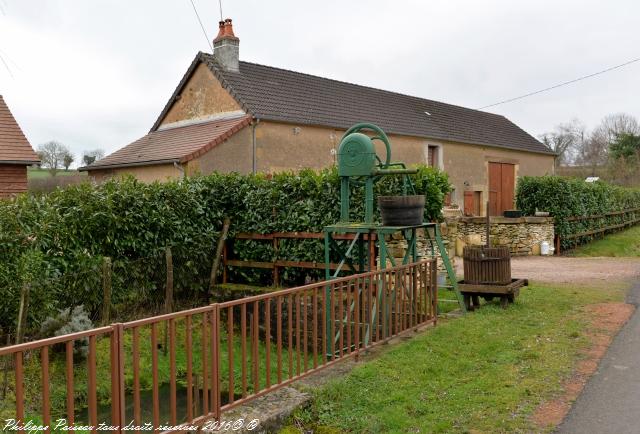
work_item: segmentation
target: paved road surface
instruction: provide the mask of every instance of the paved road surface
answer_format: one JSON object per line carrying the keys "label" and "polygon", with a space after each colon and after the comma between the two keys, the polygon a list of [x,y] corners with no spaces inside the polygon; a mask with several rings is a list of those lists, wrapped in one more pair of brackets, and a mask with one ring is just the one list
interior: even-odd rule
{"label": "paved road surface", "polygon": [[585,434],[589,433],[600,434],[640,434],[640,308],[640,281],[632,287],[626,301],[635,305],[637,309],[627,323],[615,338],[594,375],[588,382],[567,416],[556,432],[560,434]]}

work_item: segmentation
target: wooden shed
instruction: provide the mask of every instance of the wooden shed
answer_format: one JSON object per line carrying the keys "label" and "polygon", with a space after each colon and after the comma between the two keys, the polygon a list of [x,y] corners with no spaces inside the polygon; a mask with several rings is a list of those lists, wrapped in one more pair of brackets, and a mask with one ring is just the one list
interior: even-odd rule
{"label": "wooden shed", "polygon": [[0,95],[0,198],[8,198],[27,191],[27,167],[35,164],[39,164],[40,160],[25,136],[17,122],[10,111],[2,95]]}

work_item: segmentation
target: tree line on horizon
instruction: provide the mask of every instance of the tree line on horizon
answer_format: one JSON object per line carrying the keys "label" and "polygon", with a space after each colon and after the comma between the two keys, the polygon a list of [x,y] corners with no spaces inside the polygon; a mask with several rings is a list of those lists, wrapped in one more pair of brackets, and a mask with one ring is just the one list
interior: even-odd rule
{"label": "tree line on horizon", "polygon": [[[67,146],[55,140],[51,140],[37,146],[37,153],[41,162],[41,167],[48,169],[52,176],[56,175],[58,171],[63,169],[67,172],[76,160],[76,157]],[[92,150],[87,150],[82,153],[79,161],[85,166],[91,164],[95,161],[99,160],[105,156],[104,150],[99,148]]]}
{"label": "tree line on horizon", "polygon": [[581,120],[575,118],[568,122],[558,124],[554,129],[539,136],[540,140],[558,154],[556,161],[556,171],[558,175],[591,176],[597,176],[608,181],[625,186],[640,186],[640,122],[634,116],[624,113],[618,113],[605,116],[598,125],[590,130]]}

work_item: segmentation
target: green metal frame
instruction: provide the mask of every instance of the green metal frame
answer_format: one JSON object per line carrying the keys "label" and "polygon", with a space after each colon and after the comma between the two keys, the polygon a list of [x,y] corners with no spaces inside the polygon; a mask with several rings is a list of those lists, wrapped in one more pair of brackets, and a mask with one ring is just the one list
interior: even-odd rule
{"label": "green metal frame", "polygon": [[[381,269],[387,268],[387,257],[393,266],[397,265],[393,255],[389,254],[386,237],[401,231],[409,246],[402,260],[403,265],[420,260],[417,249],[417,230],[423,228],[430,244],[432,256],[437,246],[446,269],[449,281],[447,288],[453,289],[462,312],[466,312],[462,296],[458,289],[456,276],[443,243],[438,224],[434,223],[425,223],[413,226],[384,226],[373,222],[374,212],[374,183],[383,176],[392,175],[402,175],[403,195],[407,194],[409,190],[415,195],[415,188],[409,176],[418,172],[414,169],[407,169],[404,163],[391,161],[391,144],[383,130],[372,124],[360,123],[351,127],[342,137],[338,152],[338,170],[341,180],[340,192],[341,196],[340,223],[324,227],[325,261],[325,276],[327,281],[338,277],[343,270],[344,263],[361,273],[374,270],[374,257],[364,254],[364,234],[368,234],[369,252],[373,251],[374,235],[377,241],[380,258]],[[365,214],[363,223],[350,223],[350,191],[352,185],[365,187]],[[376,155],[373,140],[382,141],[386,148],[385,162]],[[341,246],[339,241],[334,238],[334,234],[356,234],[347,247]],[[370,315],[374,318],[385,287],[385,282],[381,282],[373,309]],[[339,265],[332,275],[330,267],[332,250],[340,256]],[[327,339],[327,355],[333,354],[335,343],[339,336],[334,339]],[[327,284],[325,294],[327,312],[331,309],[330,300],[331,286]],[[383,334],[387,333],[389,306],[386,306],[383,322]],[[352,252],[357,244],[359,264],[354,264]],[[326,328],[327,337],[331,334],[331,321],[327,317]],[[369,137],[359,132],[365,130],[374,133],[373,137]],[[370,330],[365,334],[365,344],[367,344]],[[352,303],[347,314],[351,314],[354,308]]]}
{"label": "green metal frame", "polygon": [[[380,269],[387,269],[387,258],[392,267],[399,265],[389,251],[386,238],[398,232],[402,233],[407,243],[407,250],[402,260],[402,266],[417,261],[421,258],[417,248],[418,230],[424,229],[425,239],[430,245],[431,251],[434,255],[436,245],[446,270],[449,284],[438,288],[452,289],[457,300],[444,300],[458,303],[462,312],[466,312],[463,297],[458,288],[456,275],[443,242],[438,223],[425,223],[413,226],[384,226],[373,223],[338,223],[324,228],[325,258],[325,264],[331,263],[331,253],[335,251],[340,257],[339,267],[333,272],[329,267],[325,267],[325,277],[327,281],[337,278],[343,270],[344,264],[350,265],[351,269],[361,273],[375,270],[375,264],[371,263],[373,258],[365,254],[364,245],[364,235],[368,234],[368,243],[377,243],[380,261]],[[383,302],[383,294],[386,288],[386,282],[381,281],[378,287],[378,291],[371,313],[372,323],[376,323],[376,314],[379,304]],[[332,339],[327,339],[327,355],[333,354],[335,346],[339,338],[339,333]],[[385,316],[383,320],[383,335],[388,332],[390,311],[388,306],[384,306]],[[355,234],[354,238],[348,241],[336,240],[333,235],[346,233]],[[326,311],[331,310],[330,297],[331,287],[327,285],[325,292]],[[357,244],[359,252],[357,266],[352,255],[353,249]],[[326,326],[327,337],[331,335],[331,325],[328,319]],[[365,345],[369,340],[371,330],[367,329],[364,338]],[[355,307],[353,301],[346,315],[350,315]],[[347,244],[346,248],[339,243]],[[360,296],[363,288],[359,288]],[[392,294],[394,301],[396,295]]]}

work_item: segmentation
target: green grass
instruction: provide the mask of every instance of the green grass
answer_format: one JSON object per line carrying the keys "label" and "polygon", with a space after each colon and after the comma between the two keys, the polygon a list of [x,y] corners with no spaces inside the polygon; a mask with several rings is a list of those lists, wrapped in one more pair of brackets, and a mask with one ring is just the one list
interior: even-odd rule
{"label": "green grass", "polygon": [[[28,179],[42,179],[51,178],[52,176],[49,169],[37,168],[28,168],[27,173]],[[88,172],[79,172],[76,170],[66,170],[62,169],[57,171],[56,176],[68,176],[77,175],[86,176]]]}
{"label": "green grass", "polygon": [[[313,391],[315,398],[310,406],[294,413],[295,425],[311,429],[321,428],[327,432],[387,433],[424,432],[502,432],[539,431],[530,423],[530,416],[539,403],[561,392],[561,382],[569,375],[574,364],[587,344],[585,333],[586,317],[580,309],[587,304],[622,300],[623,291],[614,289],[558,288],[536,286],[523,290],[516,303],[505,310],[494,304],[461,318],[449,320],[407,342],[390,348],[378,358],[361,364],[344,378],[333,380],[321,389]],[[295,432],[292,425],[285,429]]]}
{"label": "green grass", "polygon": [[571,254],[575,256],[590,257],[604,256],[607,257],[640,257],[640,225],[638,225],[623,231],[605,236],[604,238],[576,248]]}

